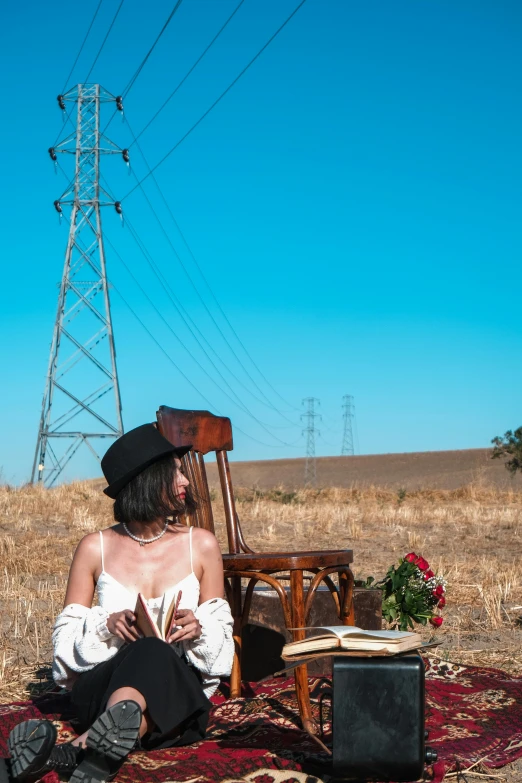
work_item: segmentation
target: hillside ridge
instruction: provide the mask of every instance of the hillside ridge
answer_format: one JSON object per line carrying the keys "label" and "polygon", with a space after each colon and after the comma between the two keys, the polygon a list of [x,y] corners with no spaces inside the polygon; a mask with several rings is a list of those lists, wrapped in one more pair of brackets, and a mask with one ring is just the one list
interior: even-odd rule
{"label": "hillside ridge", "polygon": [[[491,460],[491,448],[436,451],[391,453],[369,455],[316,457],[317,487],[331,486],[348,487],[355,486],[382,486],[409,489],[454,489],[472,483],[508,490],[522,491],[522,476],[511,477],[501,460]],[[239,486],[267,489],[280,486],[290,489],[304,487],[305,457],[269,460],[233,461],[233,452],[229,455],[233,484]],[[214,486],[220,483],[215,462],[207,462],[209,483]]]}

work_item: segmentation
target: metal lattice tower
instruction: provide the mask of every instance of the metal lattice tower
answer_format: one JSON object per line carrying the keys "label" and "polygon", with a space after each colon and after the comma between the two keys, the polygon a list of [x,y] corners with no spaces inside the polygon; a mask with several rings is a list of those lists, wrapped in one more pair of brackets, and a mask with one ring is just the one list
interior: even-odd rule
{"label": "metal lattice tower", "polygon": [[309,397],[302,400],[302,404],[307,405],[307,409],[305,413],[301,415],[301,420],[305,420],[306,426],[303,430],[303,434],[306,434],[306,451],[305,474],[304,479],[306,484],[310,485],[315,484],[316,478],[315,435],[321,435],[315,424],[316,419],[320,420],[321,416],[316,411],[316,404],[318,408],[320,404],[319,398]]}
{"label": "metal lattice tower", "polygon": [[343,417],[344,423],[341,455],[354,455],[353,423],[354,415],[353,395],[343,395]]}
{"label": "metal lattice tower", "polygon": [[[52,486],[81,445],[85,444],[98,461],[99,457],[92,441],[102,438],[117,438],[123,434],[121,407],[100,212],[100,206],[113,205],[121,215],[121,205],[113,200],[100,186],[100,155],[125,153],[100,133],[100,103],[116,103],[116,107],[122,111],[121,97],[116,98],[97,84],[81,84],[57,98],[63,111],[67,102],[77,103],[76,131],[54,147],[49,149],[50,158],[56,162],[58,153],[75,154],[75,174],[73,183],[54,206],[62,219],[64,205],[71,205],[69,232],[45,387],[31,482]],[[108,200],[100,202],[100,195]]]}

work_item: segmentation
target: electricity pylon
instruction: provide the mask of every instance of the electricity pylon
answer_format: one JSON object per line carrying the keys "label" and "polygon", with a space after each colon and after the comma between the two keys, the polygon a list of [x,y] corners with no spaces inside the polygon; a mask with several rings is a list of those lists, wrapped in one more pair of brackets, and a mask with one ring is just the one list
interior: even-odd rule
{"label": "electricity pylon", "polygon": [[305,474],[304,479],[306,484],[311,485],[315,483],[316,479],[315,439],[316,434],[321,435],[315,424],[315,419],[321,420],[321,416],[316,412],[315,407],[320,405],[319,399],[313,397],[303,398],[302,405],[307,404],[307,412],[301,415],[301,420],[306,420],[306,426],[303,430],[303,434],[306,434],[306,451]]}
{"label": "electricity pylon", "polygon": [[116,103],[116,109],[123,110],[121,99],[112,95],[97,84],[80,84],[57,98],[60,108],[65,111],[67,101],[77,103],[76,130],[49,151],[52,160],[57,164],[57,154],[75,154],[75,174],[73,183],[53,205],[63,219],[63,206],[71,205],[69,232],[45,386],[31,481],[49,486],[53,485],[83,442],[99,461],[98,454],[91,441],[102,438],[116,438],[123,434],[121,406],[100,211],[100,206],[113,205],[121,215],[121,203],[113,201],[100,185],[100,154],[126,154],[100,133],[100,103]]}
{"label": "electricity pylon", "polygon": [[344,421],[343,436],[341,455],[354,455],[353,422],[354,415],[353,410],[353,395],[343,395],[343,417]]}

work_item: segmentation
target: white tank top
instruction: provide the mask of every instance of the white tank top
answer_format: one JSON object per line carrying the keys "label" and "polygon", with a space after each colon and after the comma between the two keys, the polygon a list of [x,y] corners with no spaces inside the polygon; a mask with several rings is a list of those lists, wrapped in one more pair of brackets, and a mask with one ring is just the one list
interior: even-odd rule
{"label": "white tank top", "polygon": [[[181,589],[182,594],[179,606],[180,609],[188,609],[195,612],[199,604],[200,590],[200,584],[193,570],[192,539],[192,527],[189,528],[190,572],[182,580],[168,588],[163,595],[146,601],[153,618],[157,622],[162,620],[162,614],[169,606],[175,593]],[[104,557],[103,534],[99,531],[100,536],[101,572],[97,582],[98,604],[110,614],[128,609],[134,611],[137,598],[137,592],[126,587],[104,570]]]}

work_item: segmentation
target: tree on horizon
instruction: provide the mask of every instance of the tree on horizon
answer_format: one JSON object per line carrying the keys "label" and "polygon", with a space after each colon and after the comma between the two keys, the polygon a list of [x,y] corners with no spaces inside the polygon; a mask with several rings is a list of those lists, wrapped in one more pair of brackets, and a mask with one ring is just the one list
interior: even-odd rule
{"label": "tree on horizon", "polygon": [[522,473],[522,426],[513,431],[509,429],[502,437],[497,436],[490,441],[494,444],[492,459],[503,458],[510,457],[505,463],[506,468],[513,476],[520,470]]}

